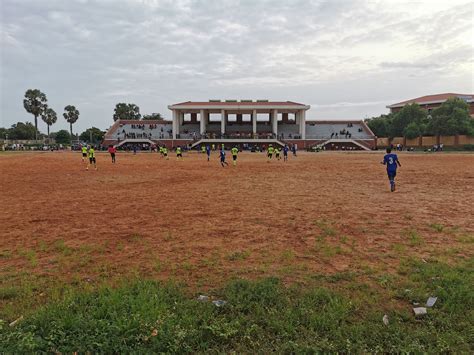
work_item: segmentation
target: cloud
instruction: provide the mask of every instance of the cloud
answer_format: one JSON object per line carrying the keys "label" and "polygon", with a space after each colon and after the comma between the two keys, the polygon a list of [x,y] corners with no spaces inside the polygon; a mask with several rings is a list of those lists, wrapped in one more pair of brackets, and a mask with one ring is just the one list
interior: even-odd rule
{"label": "cloud", "polygon": [[[356,118],[385,112],[386,105],[405,98],[446,91],[472,92],[472,25],[473,7],[468,1],[420,1],[416,2],[384,1],[337,1],[268,0],[264,1],[146,0],[41,0],[3,0],[1,15],[1,78],[0,127],[31,119],[22,106],[22,98],[27,88],[39,88],[47,94],[50,105],[59,113],[66,104],[80,105],[81,116],[77,125],[80,130],[90,126],[109,127],[116,102],[133,102],[139,105],[142,112],[160,112],[169,117],[168,104],[187,100],[206,100],[213,97],[230,98],[264,98],[315,103],[309,115],[313,118]],[[66,128],[66,122],[59,121],[52,129]]]}

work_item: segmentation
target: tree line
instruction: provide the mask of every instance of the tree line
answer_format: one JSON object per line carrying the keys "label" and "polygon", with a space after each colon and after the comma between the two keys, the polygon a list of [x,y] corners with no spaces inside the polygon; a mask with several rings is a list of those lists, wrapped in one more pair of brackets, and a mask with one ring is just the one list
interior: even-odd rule
{"label": "tree line", "polygon": [[[61,130],[57,132],[50,132],[50,127],[57,122],[57,114],[55,110],[48,106],[47,98],[45,94],[37,89],[28,89],[25,93],[23,101],[23,105],[26,111],[34,116],[34,125],[29,122],[19,122],[13,125],[9,128],[4,128],[0,127],[0,139],[21,140],[35,140],[46,137],[38,129],[38,118],[40,118],[47,124],[47,138],[54,138],[57,144],[70,144],[73,137],[73,125],[79,119],[80,111],[73,105],[67,105],[64,109],[63,117],[70,125],[70,130]],[[142,116],[139,108],[136,104],[122,103],[117,103],[114,110],[113,119],[115,121],[119,119],[140,120],[164,120],[163,116],[159,113],[146,114]],[[102,141],[105,134],[105,132],[96,127],[92,127],[83,132],[79,136],[79,140],[87,142],[96,143]]]}
{"label": "tree line", "polygon": [[392,138],[395,137],[405,137],[409,139],[413,139],[420,136],[463,135],[474,136],[474,119],[470,118],[469,105],[463,100],[457,97],[448,99],[443,104],[429,112],[415,103],[406,105],[398,112],[371,118],[365,120],[367,124],[376,136]]}

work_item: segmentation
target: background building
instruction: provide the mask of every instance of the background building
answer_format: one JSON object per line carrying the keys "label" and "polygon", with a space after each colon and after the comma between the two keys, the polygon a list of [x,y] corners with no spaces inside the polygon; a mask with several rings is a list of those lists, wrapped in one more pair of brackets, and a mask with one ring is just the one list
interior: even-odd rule
{"label": "background building", "polygon": [[387,106],[390,110],[391,114],[397,112],[404,106],[408,104],[416,103],[429,112],[434,109],[439,107],[443,103],[450,98],[457,97],[465,101],[469,106],[469,112],[472,118],[474,115],[474,95],[470,94],[442,93],[442,94],[428,95],[404,101]]}

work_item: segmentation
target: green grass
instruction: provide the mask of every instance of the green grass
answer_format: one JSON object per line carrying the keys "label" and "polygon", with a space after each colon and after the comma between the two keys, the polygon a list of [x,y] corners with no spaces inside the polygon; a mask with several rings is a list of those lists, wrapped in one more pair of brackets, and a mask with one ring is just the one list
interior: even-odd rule
{"label": "green grass", "polygon": [[[225,299],[228,303],[219,309],[208,302],[200,302],[184,286],[147,280],[132,279],[117,287],[103,286],[94,289],[63,292],[57,291],[58,299],[28,315],[13,328],[6,324],[24,313],[12,314],[11,319],[0,321],[0,349],[7,353],[44,352],[104,352],[108,353],[207,352],[268,353],[277,351],[283,353],[328,352],[441,352],[470,353],[473,347],[474,301],[472,293],[474,263],[472,259],[454,267],[437,262],[424,263],[416,260],[403,259],[397,274],[381,274],[376,279],[381,288],[373,288],[357,280],[355,272],[316,277],[310,285],[284,286],[276,277],[256,281],[234,280],[221,289],[211,291],[215,298]],[[415,319],[411,310],[413,301],[423,303],[431,295],[438,296],[438,301],[423,319]],[[18,289],[4,290],[3,297],[9,300],[38,295]],[[394,307],[381,301],[391,294],[399,307]],[[386,327],[382,321],[383,314],[388,314],[390,322]]]}

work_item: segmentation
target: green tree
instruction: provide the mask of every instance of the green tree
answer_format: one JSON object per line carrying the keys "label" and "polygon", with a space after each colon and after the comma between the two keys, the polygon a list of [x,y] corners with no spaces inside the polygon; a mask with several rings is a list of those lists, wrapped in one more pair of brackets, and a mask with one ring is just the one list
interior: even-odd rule
{"label": "green tree", "polygon": [[57,144],[70,144],[71,140],[71,136],[69,132],[66,130],[61,130],[55,133],[55,139]]}
{"label": "green tree", "polygon": [[390,133],[391,137],[403,136],[405,128],[411,123],[415,123],[418,127],[426,120],[428,115],[427,111],[421,108],[418,104],[414,103],[414,104],[405,105],[401,110],[394,115],[391,126]]}
{"label": "green tree", "polygon": [[80,140],[83,141],[90,143],[95,144],[102,141],[105,134],[105,132],[104,132],[99,129],[95,127],[92,127],[80,134]]}
{"label": "green tree", "polygon": [[142,120],[164,120],[164,117],[159,113],[153,113],[151,114],[143,115]]}
{"label": "green tree", "polygon": [[64,111],[63,116],[70,125],[70,134],[71,138],[73,136],[72,125],[78,120],[80,112],[72,105],[69,105],[64,108],[65,112]]}
{"label": "green tree", "polygon": [[391,125],[393,117],[393,114],[389,114],[387,115],[382,115],[378,117],[374,117],[366,120],[366,122],[369,127],[372,131],[377,137],[388,137],[390,133],[391,129]]}
{"label": "green tree", "polygon": [[26,111],[34,116],[35,130],[35,141],[38,137],[38,124],[37,119],[42,113],[46,107],[47,100],[46,95],[37,89],[28,89],[25,93],[25,97],[23,101],[23,104]]}
{"label": "green tree", "polygon": [[50,137],[50,126],[57,122],[57,115],[55,111],[52,108],[46,107],[44,111],[42,112],[41,117],[43,121],[47,124],[47,130],[48,140]]}
{"label": "green tree", "polygon": [[119,119],[136,120],[140,120],[141,116],[138,105],[133,104],[121,103],[117,103],[115,108],[113,118],[115,122]]}
{"label": "green tree", "polygon": [[0,127],[0,139],[6,139],[6,137],[8,133],[8,129],[2,127],[1,129]]}
{"label": "green tree", "polygon": [[432,118],[429,124],[429,130],[436,135],[452,135],[461,134],[474,135],[474,124],[472,119],[469,114],[469,106],[464,100],[457,98],[451,98],[446,101],[439,107],[432,112]]}
{"label": "green tree", "polygon": [[420,136],[422,133],[422,132],[418,123],[414,122],[410,122],[405,128],[403,132],[404,137],[408,138],[409,139],[413,139]]}
{"label": "green tree", "polygon": [[35,127],[32,123],[28,122],[22,123],[24,122],[19,122],[17,123],[12,125],[8,132],[9,139],[18,140],[31,140],[35,139],[39,136],[39,132],[35,129]]}

